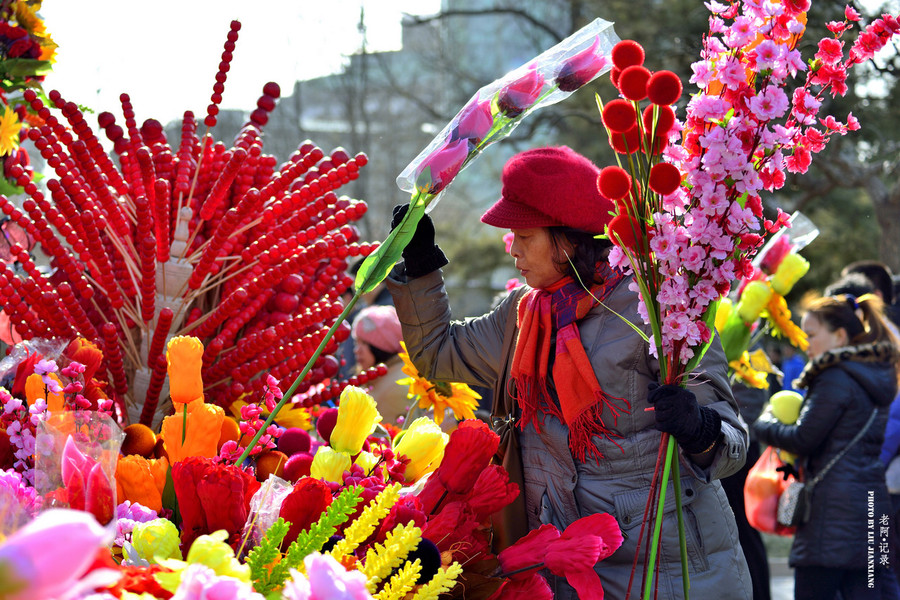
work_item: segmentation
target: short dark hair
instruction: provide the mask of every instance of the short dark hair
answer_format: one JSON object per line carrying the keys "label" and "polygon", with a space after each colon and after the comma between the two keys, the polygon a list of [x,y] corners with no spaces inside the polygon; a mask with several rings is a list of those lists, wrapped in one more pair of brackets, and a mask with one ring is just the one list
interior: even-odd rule
{"label": "short dark hair", "polygon": [[894,296],[892,276],[890,268],[882,262],[871,260],[863,260],[851,263],[845,266],[841,272],[842,276],[852,273],[860,273],[867,277],[874,285],[874,289],[880,293],[885,304],[892,304]]}
{"label": "short dark hair", "polygon": [[827,286],[824,291],[825,296],[851,295],[857,298],[865,294],[874,292],[875,286],[873,282],[862,273],[858,272],[846,274]]}
{"label": "short dark hair", "polygon": [[[557,266],[559,271],[574,278],[587,287],[597,282],[596,278],[597,264],[607,259],[607,252],[613,245],[607,238],[598,238],[592,233],[568,227],[556,226],[547,228],[558,257]],[[563,253],[561,244],[565,239],[574,249],[571,257]]]}

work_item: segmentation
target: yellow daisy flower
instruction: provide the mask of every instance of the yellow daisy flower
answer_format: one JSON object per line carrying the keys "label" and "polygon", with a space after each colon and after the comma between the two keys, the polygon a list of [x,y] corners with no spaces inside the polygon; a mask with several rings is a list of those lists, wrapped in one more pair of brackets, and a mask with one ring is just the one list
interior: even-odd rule
{"label": "yellow daisy flower", "polygon": [[444,418],[445,411],[449,408],[457,419],[475,419],[474,411],[482,397],[465,384],[459,383],[432,382],[421,376],[409,357],[405,343],[401,341],[402,351],[399,355],[404,363],[402,371],[409,376],[396,382],[401,385],[409,385],[408,398],[418,397],[418,407],[424,409],[433,407],[434,413],[434,421],[440,426]]}
{"label": "yellow daisy flower", "polygon": [[751,354],[745,351],[739,359],[731,361],[729,365],[734,371],[735,376],[749,387],[760,389],[766,389],[769,387],[768,380],[768,376],[772,371],[772,365],[767,356],[762,350],[758,350]]}
{"label": "yellow daisy flower", "polygon": [[766,306],[767,317],[772,327],[773,335],[777,337],[785,337],[792,345],[805,352],[808,347],[808,339],[806,333],[791,320],[791,312],[784,297],[776,293],[773,293]]}
{"label": "yellow daisy flower", "polygon": [[22,125],[16,113],[11,107],[7,106],[0,120],[0,156],[8,155],[19,147],[19,135]]}

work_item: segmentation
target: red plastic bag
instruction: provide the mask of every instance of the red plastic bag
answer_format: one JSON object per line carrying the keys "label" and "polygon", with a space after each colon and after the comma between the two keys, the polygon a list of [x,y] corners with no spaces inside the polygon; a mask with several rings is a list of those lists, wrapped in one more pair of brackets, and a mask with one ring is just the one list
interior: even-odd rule
{"label": "red plastic bag", "polygon": [[785,481],[783,473],[775,470],[784,464],[774,447],[769,446],[765,448],[760,457],[749,471],[744,486],[744,494],[745,508],[747,519],[751,526],[762,532],[779,535],[790,536],[796,531],[796,527],[788,527],[778,524],[776,519],[778,502],[780,495],[795,478],[790,475]]}

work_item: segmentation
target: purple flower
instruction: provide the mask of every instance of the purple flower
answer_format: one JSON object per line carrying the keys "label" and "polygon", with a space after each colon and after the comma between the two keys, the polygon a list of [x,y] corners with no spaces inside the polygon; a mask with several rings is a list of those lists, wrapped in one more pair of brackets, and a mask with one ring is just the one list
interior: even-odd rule
{"label": "purple flower", "polygon": [[479,144],[490,130],[493,124],[493,117],[489,101],[479,101],[477,97],[475,100],[462,109],[451,137],[453,139],[467,139],[472,141],[474,145]]}
{"label": "purple flower", "polygon": [[524,76],[501,89],[498,95],[497,103],[501,112],[511,118],[516,117],[533,104],[539,97],[544,84],[544,76],[531,68]]}
{"label": "purple flower", "polygon": [[445,188],[460,171],[468,155],[468,142],[465,138],[457,140],[450,140],[446,142],[424,159],[417,169],[416,188],[432,194],[436,194]]}
{"label": "purple flower", "polygon": [[556,76],[556,82],[562,92],[571,92],[581,87],[591,80],[607,63],[607,58],[601,54],[597,54],[600,42],[599,35],[590,47],[574,55],[563,63]]}

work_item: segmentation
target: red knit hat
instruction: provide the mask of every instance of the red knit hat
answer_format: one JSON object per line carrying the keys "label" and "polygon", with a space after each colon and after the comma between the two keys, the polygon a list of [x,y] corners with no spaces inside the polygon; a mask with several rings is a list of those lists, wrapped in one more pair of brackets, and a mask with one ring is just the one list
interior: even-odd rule
{"label": "red knit hat", "polygon": [[567,147],[562,146],[532,149],[513,156],[503,168],[501,198],[480,218],[483,223],[506,229],[519,229],[539,227],[565,226],[597,234],[603,233],[605,226],[611,218],[610,213],[614,208],[613,203],[599,193],[597,185],[599,170],[590,160]]}

